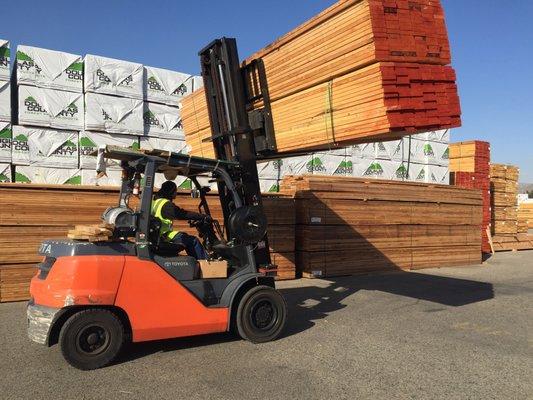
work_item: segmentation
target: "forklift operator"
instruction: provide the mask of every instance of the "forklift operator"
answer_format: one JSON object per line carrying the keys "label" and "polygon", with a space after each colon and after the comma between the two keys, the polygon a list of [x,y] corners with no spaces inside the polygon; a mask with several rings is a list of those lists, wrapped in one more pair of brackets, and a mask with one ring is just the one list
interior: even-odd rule
{"label": "forklift operator", "polygon": [[176,198],[177,192],[177,185],[172,181],[165,181],[162,185],[159,191],[155,194],[152,202],[151,215],[157,218],[161,221],[161,228],[159,233],[162,240],[172,243],[181,244],[185,247],[187,254],[198,259],[207,259],[207,255],[205,250],[197,237],[188,234],[184,232],[176,231],[172,229],[172,220],[178,219],[185,220],[193,220],[198,221],[211,218],[206,215],[194,212],[187,211],[175,205],[172,201]]}

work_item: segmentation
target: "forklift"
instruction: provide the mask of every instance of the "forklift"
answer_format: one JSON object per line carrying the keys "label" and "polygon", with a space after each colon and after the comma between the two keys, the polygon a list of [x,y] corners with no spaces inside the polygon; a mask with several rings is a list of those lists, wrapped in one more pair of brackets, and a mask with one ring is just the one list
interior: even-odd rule
{"label": "forklift", "polygon": [[[118,205],[108,208],[102,216],[103,221],[114,226],[112,241],[94,242],[74,240],[44,240],[38,251],[44,258],[31,282],[30,290],[31,298],[27,307],[28,335],[31,340],[48,346],[58,344],[66,361],[75,368],[89,370],[110,365],[128,342],[139,342],[230,331],[255,344],[275,340],[283,331],[287,318],[287,306],[282,296],[275,288],[275,266],[271,263],[267,233],[267,222],[262,203],[256,161],[276,153],[267,109],[259,113],[246,107],[252,96],[267,98],[268,93],[264,85],[252,95],[246,92],[244,83],[245,75],[240,67],[235,38],[222,38],[214,41],[199,52],[210,117],[216,160],[160,150],[135,150],[113,146],[98,149],[99,162],[108,159],[119,160],[122,168],[122,181]],[[172,180],[179,176],[187,177],[193,184],[192,195],[199,200],[199,213],[211,216],[206,196],[210,188],[200,184],[200,177],[207,176],[217,185],[224,221],[224,232],[218,222],[210,218],[190,222],[197,230],[210,260],[224,261],[227,266],[227,277],[210,279],[201,277],[198,259],[180,253],[185,246],[161,240],[159,233],[160,221],[151,215],[156,173]],[[138,200],[134,208],[132,199]]]}

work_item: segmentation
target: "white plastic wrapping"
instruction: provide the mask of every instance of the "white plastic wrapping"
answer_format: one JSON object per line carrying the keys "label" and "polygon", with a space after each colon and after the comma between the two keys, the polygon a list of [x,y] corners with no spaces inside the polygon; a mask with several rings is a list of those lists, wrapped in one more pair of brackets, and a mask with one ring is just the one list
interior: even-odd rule
{"label": "white plastic wrapping", "polygon": [[[137,149],[139,148],[139,137],[132,135],[123,135],[103,133],[98,132],[83,131],[79,133],[80,168],[85,169],[91,169],[95,170],[96,166],[96,155],[90,155],[103,145],[112,145]],[[107,169],[120,169],[120,161],[110,159],[106,159],[106,165]]]}
{"label": "white plastic wrapping", "polygon": [[95,169],[81,169],[81,185],[100,186],[121,186],[122,173],[121,170],[107,169],[106,174],[98,178]]}
{"label": "white plastic wrapping", "polygon": [[194,76],[193,79],[193,91],[195,91],[203,87],[203,78],[200,76]]}
{"label": "white plastic wrapping", "polygon": [[189,154],[189,148],[187,144],[184,140],[177,140],[160,138],[150,137],[140,137],[140,149],[155,150],[153,149],[164,150],[178,153]]}
{"label": "white plastic wrapping", "polygon": [[102,131],[111,133],[143,135],[144,131],[143,118],[143,101],[134,99],[117,97],[93,93],[85,93],[86,112],[85,121],[85,130],[92,131]]}
{"label": "white plastic wrapping", "polygon": [[10,81],[4,81],[0,80],[0,121],[9,122],[11,121],[11,98]]}
{"label": "white plastic wrapping", "polygon": [[274,193],[279,192],[279,185],[280,187],[281,180],[273,179],[260,179],[260,189],[262,193]]}
{"label": "white plastic wrapping", "polygon": [[83,93],[83,63],[82,56],[59,51],[45,49],[28,46],[19,45],[17,48],[16,61],[16,70],[17,84],[24,84],[47,88],[71,91],[79,93]]}
{"label": "white plastic wrapping", "polygon": [[65,169],[41,167],[29,166],[15,166],[15,182],[20,183],[56,184],[61,185],[65,184],[72,185],[81,185],[81,171],[78,169]]}
{"label": "white plastic wrapping", "polygon": [[74,131],[64,131],[40,128],[32,128],[20,126],[13,126],[12,157],[12,164],[41,167],[50,167],[61,169],[78,168],[78,132]]}
{"label": "white plastic wrapping", "polygon": [[0,183],[9,183],[12,181],[11,172],[11,164],[5,163],[0,163]]}
{"label": "white plastic wrapping", "polygon": [[31,125],[61,129],[67,129],[79,130],[83,129],[84,123],[84,108],[83,94],[79,93],[34,87],[32,86],[20,85],[18,88],[18,122],[22,125]]}
{"label": "white plastic wrapping", "polygon": [[188,74],[152,67],[144,66],[144,93],[146,101],[161,103],[169,105],[178,106],[182,98],[193,92],[193,76]]}
{"label": "white plastic wrapping", "polygon": [[86,55],[84,59],[85,74],[84,75],[84,91],[104,94],[109,94],[143,100],[143,67],[141,64],[98,56],[92,55]]}
{"label": "white plastic wrapping", "polygon": [[179,108],[155,103],[144,102],[143,120],[144,122],[144,134],[148,136],[161,138],[185,140],[185,137],[181,120],[181,113]]}
{"label": "white plastic wrapping", "polygon": [[0,163],[10,163],[12,160],[12,128],[10,122],[0,122]]}

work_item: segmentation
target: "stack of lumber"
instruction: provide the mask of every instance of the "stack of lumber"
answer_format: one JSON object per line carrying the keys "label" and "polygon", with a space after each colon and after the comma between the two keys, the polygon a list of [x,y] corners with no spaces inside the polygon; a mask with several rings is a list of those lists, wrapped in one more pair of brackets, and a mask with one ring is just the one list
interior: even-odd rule
{"label": "stack of lumber", "polygon": [[[454,71],[450,66],[450,52],[443,10],[438,0],[399,1],[385,2],[380,0],[342,0],[251,56],[243,62],[245,81],[250,100],[258,93],[258,72],[252,65],[257,59],[264,63],[278,153],[290,153],[299,150],[327,149],[334,145],[346,145],[360,142],[393,139],[419,131],[460,126],[460,109]],[[212,146],[206,140],[211,136],[204,89],[199,90],[183,100],[182,119],[187,141],[194,155],[212,156]],[[249,101],[249,108],[263,108],[263,101]]]}
{"label": "stack of lumber", "polygon": [[[533,202],[529,202],[525,203],[520,203],[518,207],[518,217],[519,225],[523,224],[524,225],[529,229],[533,229]],[[522,227],[521,232],[525,229]]]}
{"label": "stack of lumber", "polygon": [[497,164],[491,164],[490,169],[490,179],[492,203],[492,234],[496,236],[514,236],[518,233],[517,229],[518,209],[517,205],[518,183],[519,170],[516,166]]}
{"label": "stack of lumber", "polygon": [[69,239],[78,240],[85,240],[91,242],[101,242],[110,241],[113,234],[114,225],[102,222],[102,223],[94,225],[77,225],[72,229],[68,231],[67,236]]}
{"label": "stack of lumber", "polygon": [[524,224],[519,224],[517,197],[518,191],[519,168],[510,165],[496,164],[491,164],[490,169],[491,200],[492,202],[492,229],[494,250],[499,251],[520,250],[533,249],[533,235],[528,235],[527,230]]}
{"label": "stack of lumber", "polygon": [[455,143],[449,145],[449,158],[450,184],[465,188],[479,189],[482,193],[483,204],[482,237],[482,251],[489,254],[491,250],[487,229],[491,223],[490,177],[489,176],[490,154],[490,143],[482,141],[468,141]]}
{"label": "stack of lumber", "polygon": [[[28,300],[29,281],[36,271],[36,266],[43,258],[36,253],[40,244],[44,239],[66,238],[70,230],[75,229],[78,233],[82,228],[86,234],[88,229],[92,229],[88,236],[107,236],[109,231],[107,227],[102,228],[97,224],[106,208],[118,203],[118,189],[109,187],[46,185],[0,184],[0,265],[0,301]],[[294,202],[291,197],[279,195],[265,195],[264,202],[269,224],[269,236],[273,262],[279,265],[279,279],[290,279],[295,277],[294,250]],[[179,193],[175,203],[188,210],[195,211],[198,205],[198,199],[193,199],[187,190]],[[222,213],[217,195],[210,195],[208,200],[214,218],[222,221]],[[179,221],[175,228],[197,236],[197,229],[189,227],[186,221]],[[98,228],[80,227],[82,225],[93,225]],[[96,229],[101,233],[95,235]]]}
{"label": "stack of lumber", "polygon": [[312,175],[296,177],[285,177],[280,186],[285,193],[294,193],[296,204],[296,230],[297,268],[306,277],[324,277],[392,270],[411,270],[433,267],[458,266],[481,263],[481,248],[482,198],[479,190],[461,188],[452,186]]}

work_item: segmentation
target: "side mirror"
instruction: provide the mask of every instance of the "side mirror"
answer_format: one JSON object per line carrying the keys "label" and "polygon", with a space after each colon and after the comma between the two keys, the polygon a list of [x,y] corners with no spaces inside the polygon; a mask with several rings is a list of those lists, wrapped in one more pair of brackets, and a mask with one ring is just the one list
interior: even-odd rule
{"label": "side mirror", "polygon": [[197,188],[193,188],[192,190],[191,188],[191,197],[195,199],[200,198],[200,192]]}

